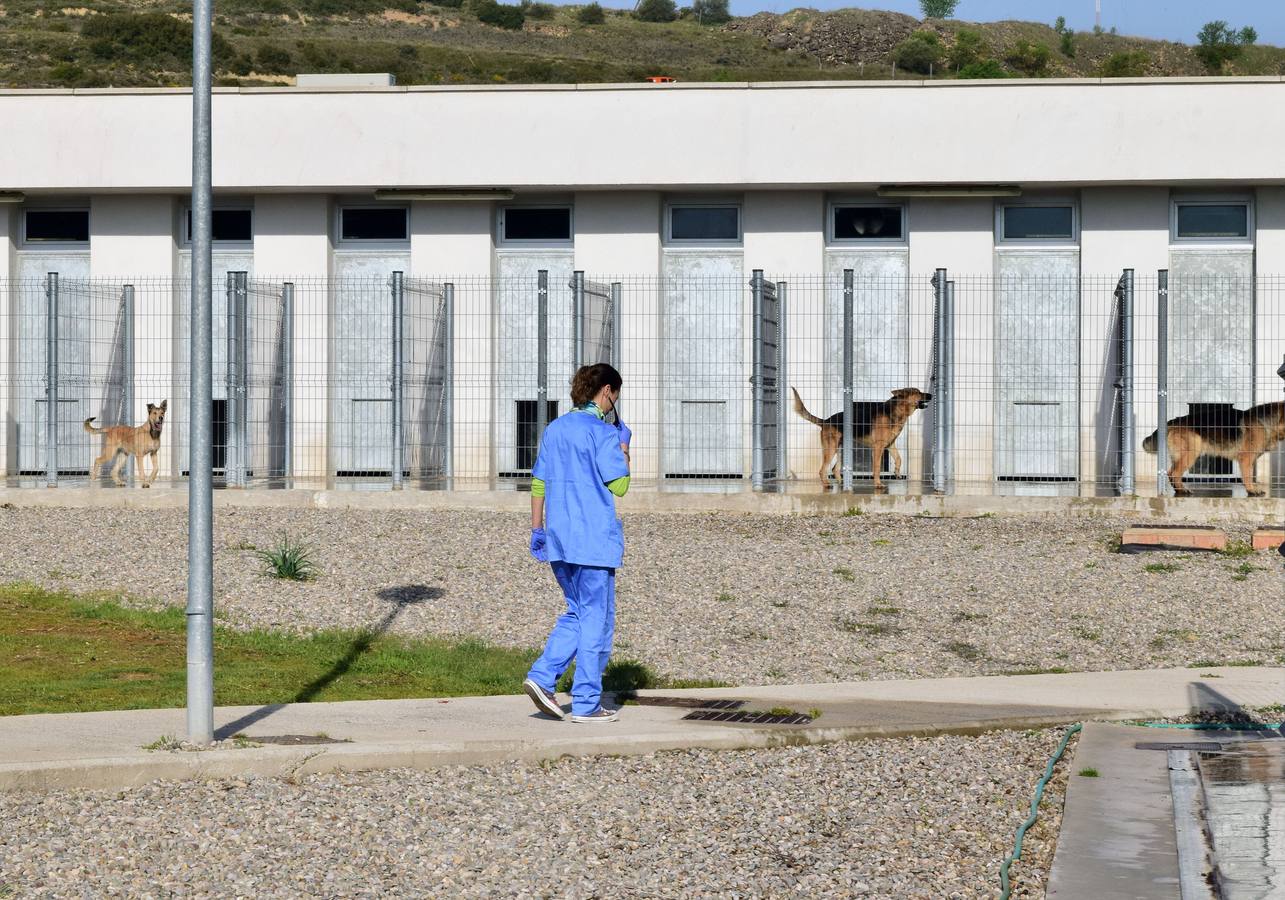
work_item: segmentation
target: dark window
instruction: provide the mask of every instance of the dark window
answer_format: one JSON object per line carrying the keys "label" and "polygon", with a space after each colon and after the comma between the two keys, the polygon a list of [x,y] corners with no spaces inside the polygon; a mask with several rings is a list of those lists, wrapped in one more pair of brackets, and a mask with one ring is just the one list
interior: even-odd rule
{"label": "dark window", "polygon": [[341,240],[386,241],[403,241],[408,239],[407,212],[405,208],[354,208],[341,210]]}
{"label": "dark window", "polygon": [[26,227],[25,236],[27,242],[44,242],[81,243],[89,241],[89,212],[84,210],[27,210],[26,215]]}
{"label": "dark window", "polygon": [[[212,211],[212,241],[217,242],[251,242],[253,237],[252,224],[252,212],[248,209],[217,209]],[[186,238],[190,242],[193,237],[192,214],[188,209],[186,219]]]}
{"label": "dark window", "polygon": [[[528,471],[532,469],[536,458],[538,446],[537,421],[538,401],[532,400],[517,400],[516,461],[517,470]],[[547,421],[552,422],[558,415],[558,401],[546,401]]]}
{"label": "dark window", "polygon": [[1074,239],[1073,210],[1071,206],[1012,206],[1004,208],[1003,219],[1003,237],[1007,240],[1070,240]]}
{"label": "dark window", "polygon": [[503,241],[568,241],[572,239],[571,228],[571,210],[567,208],[508,208],[503,211]]}
{"label": "dark window", "polygon": [[899,240],[903,239],[902,209],[898,206],[835,206],[833,218],[833,238],[837,241],[860,240]]}
{"label": "dark window", "polygon": [[675,207],[670,210],[670,239],[677,241],[735,241],[740,239],[739,218],[739,209],[735,207]]}
{"label": "dark window", "polygon": [[1244,204],[1177,204],[1177,238],[1211,238],[1215,239],[1248,238],[1248,206]]}

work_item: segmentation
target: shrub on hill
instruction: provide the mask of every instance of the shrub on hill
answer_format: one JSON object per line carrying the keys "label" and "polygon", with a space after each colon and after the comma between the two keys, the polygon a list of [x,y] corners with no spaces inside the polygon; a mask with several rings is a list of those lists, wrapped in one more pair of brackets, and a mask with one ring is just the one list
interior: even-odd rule
{"label": "shrub on hill", "polygon": [[677,10],[674,0],[641,0],[635,11],[635,15],[640,21],[657,22],[667,22],[674,21],[677,17]]}
{"label": "shrub on hill", "polygon": [[498,3],[494,0],[466,0],[466,8],[485,24],[500,28],[512,30],[520,30],[525,20],[525,13],[521,7]]}
{"label": "shrub on hill", "polygon": [[1049,47],[1041,43],[1034,43],[1023,40],[1016,43],[1005,55],[1005,60],[1018,71],[1028,76],[1038,77],[1047,73],[1051,55],[1051,51]]}
{"label": "shrub on hill", "polygon": [[998,61],[991,59],[972,63],[959,70],[958,77],[962,79],[989,79],[1008,78],[1009,74]]}
{"label": "shrub on hill", "polygon": [[1109,78],[1120,77],[1141,77],[1145,75],[1150,61],[1150,56],[1145,50],[1116,52],[1102,63],[1099,70],[1100,76]]}
{"label": "shrub on hill", "polygon": [[908,71],[926,74],[939,67],[942,49],[937,37],[933,32],[920,31],[914,33],[895,48],[893,58],[898,68]]}
{"label": "shrub on hill", "polygon": [[588,25],[597,25],[605,23],[605,14],[602,6],[598,2],[594,2],[580,8],[576,14],[577,19],[581,24]]}

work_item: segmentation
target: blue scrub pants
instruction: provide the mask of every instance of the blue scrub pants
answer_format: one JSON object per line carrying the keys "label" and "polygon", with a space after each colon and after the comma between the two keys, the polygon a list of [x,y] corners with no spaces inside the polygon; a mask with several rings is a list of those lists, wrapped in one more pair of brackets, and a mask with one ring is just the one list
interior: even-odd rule
{"label": "blue scrub pants", "polygon": [[551,563],[552,570],[565,595],[568,611],[560,616],[548,639],[543,653],[530,670],[528,677],[543,688],[553,691],[558,680],[574,659],[576,666],[571,693],[573,715],[588,715],[601,705],[602,677],[611,653],[615,618],[615,569],[586,566],[557,561]]}

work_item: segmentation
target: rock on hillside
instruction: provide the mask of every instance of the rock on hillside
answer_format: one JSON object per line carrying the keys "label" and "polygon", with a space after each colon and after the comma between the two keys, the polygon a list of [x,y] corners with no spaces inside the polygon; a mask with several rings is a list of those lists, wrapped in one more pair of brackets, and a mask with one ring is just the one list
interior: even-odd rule
{"label": "rock on hillside", "polygon": [[733,20],[725,26],[727,30],[757,35],[775,49],[801,51],[827,63],[842,65],[857,65],[882,61],[901,42],[920,27],[919,21],[911,16],[889,12],[850,9],[824,13],[809,9],[798,9],[785,14],[760,13],[750,17]]}

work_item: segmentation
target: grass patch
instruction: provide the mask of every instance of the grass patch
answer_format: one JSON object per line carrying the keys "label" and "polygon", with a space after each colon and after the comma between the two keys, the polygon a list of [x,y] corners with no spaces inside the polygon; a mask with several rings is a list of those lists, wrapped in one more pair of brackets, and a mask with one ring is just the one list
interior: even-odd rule
{"label": "grass patch", "polygon": [[318,569],[310,549],[302,544],[292,543],[288,535],[283,535],[275,546],[266,550],[254,550],[255,555],[266,565],[266,573],[271,577],[287,580],[306,581],[314,579],[318,573]]}
{"label": "grass patch", "polygon": [[1006,670],[1001,673],[1003,675],[1031,675],[1054,674],[1067,674],[1070,670],[1064,667],[1058,667],[1035,667],[1010,670]]}
{"label": "grass patch", "polygon": [[986,614],[966,611],[960,611],[953,612],[951,618],[952,623],[958,624],[966,622],[979,621],[984,621],[988,618]]}
{"label": "grass patch", "polygon": [[724,603],[733,602],[735,599],[734,595],[727,592],[721,592],[715,598],[716,602]]}
{"label": "grass patch", "polygon": [[854,634],[859,633],[874,636],[888,636],[901,634],[906,631],[905,627],[885,622],[869,622],[857,620],[849,617],[842,617],[836,620],[836,625],[841,631]]}
{"label": "grass patch", "polygon": [[1176,563],[1162,562],[1157,563],[1149,563],[1143,566],[1144,571],[1153,574],[1161,574],[1179,571],[1180,567]]}
{"label": "grass patch", "polygon": [[1259,570],[1259,567],[1253,565],[1247,561],[1243,561],[1231,568],[1233,581],[1243,581],[1247,580],[1248,576],[1254,572]]}
{"label": "grass patch", "polygon": [[982,659],[984,655],[981,649],[975,645],[967,642],[958,641],[954,641],[945,645],[945,649],[965,660],[972,661]]}
{"label": "grass patch", "polygon": [[1225,557],[1236,559],[1244,559],[1253,556],[1255,552],[1250,542],[1238,540],[1228,541],[1227,547],[1218,552]]}
{"label": "grass patch", "polygon": [[1259,660],[1224,660],[1222,661],[1209,659],[1205,659],[1190,664],[1186,667],[1191,668],[1243,667],[1253,667],[1262,666],[1263,662]]}
{"label": "grass patch", "polygon": [[886,546],[891,545],[891,541],[887,539],[875,539],[871,542],[873,546]]}
{"label": "grass patch", "polygon": [[814,707],[808,710],[807,715],[814,721],[818,719],[822,716],[822,709]]}
{"label": "grass patch", "polygon": [[842,515],[845,517],[852,517],[864,515],[864,512],[860,506],[853,506],[847,508]]}
{"label": "grass patch", "polygon": [[1198,633],[1190,629],[1164,629],[1157,633],[1148,644],[1152,649],[1161,650],[1166,649],[1178,642],[1192,643],[1199,639]]}
{"label": "grass patch", "polygon": [[149,744],[142,745],[141,749],[152,751],[169,751],[178,749],[182,743],[175,737],[171,735],[164,735]]}
{"label": "grass patch", "polygon": [[898,616],[902,614],[903,610],[897,607],[888,605],[872,605],[867,608],[866,612],[871,615],[894,616]]}
{"label": "grass patch", "polygon": [[[127,709],[183,707],[185,700],[185,613],[179,608],[148,612],[124,608],[113,597],[80,597],[24,585],[0,586],[0,715]],[[215,625],[215,702],[220,705],[256,705],[272,703],[516,694],[538,650],[500,647],[479,641],[408,637],[334,629],[303,636],[264,630],[236,631]],[[606,687],[725,687],[723,682],[665,680],[640,663],[622,659],[611,662],[603,680]]]}
{"label": "grass patch", "polygon": [[768,714],[778,716],[785,716],[796,715],[797,711],[792,708],[784,706],[776,706],[767,710]]}
{"label": "grass patch", "polygon": [[849,582],[855,581],[855,574],[849,568],[837,567],[831,573],[843,580]]}
{"label": "grass patch", "polygon": [[1098,630],[1079,626],[1071,627],[1071,633],[1081,639],[1093,642],[1099,642],[1102,638],[1102,633]]}
{"label": "grass patch", "polygon": [[1080,777],[1093,778],[1097,778],[1100,774],[1096,768],[1087,767],[1082,769],[1077,773]]}

